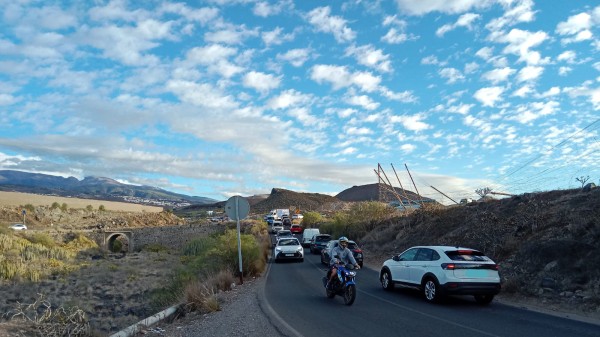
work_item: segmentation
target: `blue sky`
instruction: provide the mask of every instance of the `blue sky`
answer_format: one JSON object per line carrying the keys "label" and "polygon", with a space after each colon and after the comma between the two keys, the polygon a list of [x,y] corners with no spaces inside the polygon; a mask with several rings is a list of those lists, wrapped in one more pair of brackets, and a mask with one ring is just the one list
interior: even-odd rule
{"label": "blue sky", "polygon": [[224,200],[232,195],[267,194],[274,187],[303,192],[334,194],[352,186],[378,182],[375,171],[379,162],[394,185],[399,186],[392,164],[403,186],[414,191],[405,164],[421,194],[447,204],[452,201],[432,189],[431,185],[454,199],[476,197],[475,189],[486,187],[513,194],[582,186],[577,177],[588,177],[597,184],[600,177],[600,7],[596,1],[463,0],[329,1],[275,1],[227,0],[177,2],[161,1],[0,1],[0,168],[75,177],[102,176],[133,184],[149,185],[180,193]]}

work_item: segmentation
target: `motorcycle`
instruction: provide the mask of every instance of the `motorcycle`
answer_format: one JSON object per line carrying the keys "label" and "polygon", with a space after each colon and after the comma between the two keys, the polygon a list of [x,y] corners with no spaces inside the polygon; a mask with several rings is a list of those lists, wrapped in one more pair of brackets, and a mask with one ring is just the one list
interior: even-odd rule
{"label": "motorcycle", "polygon": [[356,285],[355,280],[356,272],[351,270],[354,267],[350,264],[346,265],[342,263],[336,264],[337,272],[337,277],[334,278],[329,288],[327,286],[328,281],[330,276],[331,268],[328,268],[326,276],[322,279],[326,292],[326,296],[331,299],[337,295],[342,296],[346,305],[351,305],[354,303],[356,296]]}

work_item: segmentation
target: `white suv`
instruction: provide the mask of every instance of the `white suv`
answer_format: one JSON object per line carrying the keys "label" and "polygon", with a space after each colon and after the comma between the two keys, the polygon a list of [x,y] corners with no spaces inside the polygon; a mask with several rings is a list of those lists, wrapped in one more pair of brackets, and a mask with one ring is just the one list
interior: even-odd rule
{"label": "white suv", "polygon": [[383,288],[387,290],[393,289],[395,285],[414,288],[422,291],[426,301],[433,302],[438,300],[445,295],[474,295],[476,301],[481,304],[489,304],[500,291],[501,287],[497,264],[481,252],[470,248],[447,246],[417,246],[408,249],[402,253],[394,256],[384,262],[380,272],[380,281]]}

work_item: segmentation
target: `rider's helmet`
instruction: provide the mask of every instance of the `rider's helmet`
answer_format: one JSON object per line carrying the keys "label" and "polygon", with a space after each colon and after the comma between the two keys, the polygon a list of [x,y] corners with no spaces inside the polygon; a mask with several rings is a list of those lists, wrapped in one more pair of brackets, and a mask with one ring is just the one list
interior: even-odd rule
{"label": "rider's helmet", "polygon": [[347,237],[343,236],[338,239],[339,244],[345,248],[347,246],[348,242],[348,241]]}

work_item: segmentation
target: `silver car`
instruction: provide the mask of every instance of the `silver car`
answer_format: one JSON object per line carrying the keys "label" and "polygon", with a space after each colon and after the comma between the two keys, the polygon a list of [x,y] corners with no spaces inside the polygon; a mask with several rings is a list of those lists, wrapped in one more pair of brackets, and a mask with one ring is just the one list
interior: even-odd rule
{"label": "silver car", "polygon": [[27,228],[25,224],[20,223],[16,223],[11,225],[8,227],[14,230],[27,230]]}

